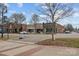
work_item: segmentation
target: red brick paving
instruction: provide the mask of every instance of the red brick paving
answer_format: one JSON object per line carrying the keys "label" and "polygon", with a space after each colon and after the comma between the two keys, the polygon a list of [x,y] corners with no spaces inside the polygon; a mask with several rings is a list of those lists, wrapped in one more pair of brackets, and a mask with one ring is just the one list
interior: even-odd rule
{"label": "red brick paving", "polygon": [[4,54],[0,54],[0,56],[8,56]]}
{"label": "red brick paving", "polygon": [[26,43],[24,42],[12,41],[7,41],[9,42],[13,42],[21,44],[27,44],[27,41]]}
{"label": "red brick paving", "polygon": [[23,45],[15,47],[8,49],[7,49],[0,51],[0,53],[3,52],[8,51],[14,49],[15,49],[26,46],[27,45]]}
{"label": "red brick paving", "polygon": [[29,56],[34,53],[39,51],[44,48],[42,47],[44,46],[40,46],[35,48],[34,48],[24,52],[16,55],[17,56]]}

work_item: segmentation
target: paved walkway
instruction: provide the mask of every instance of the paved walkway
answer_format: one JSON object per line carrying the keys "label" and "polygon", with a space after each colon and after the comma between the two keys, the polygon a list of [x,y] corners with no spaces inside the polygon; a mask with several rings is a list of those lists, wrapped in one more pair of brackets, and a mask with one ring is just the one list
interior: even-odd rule
{"label": "paved walkway", "polygon": [[64,47],[50,46],[37,45],[30,42],[17,41],[13,40],[10,40],[6,41],[0,41],[0,56],[57,56],[61,55],[59,56],[63,55],[68,56],[69,55],[73,56],[71,55],[77,55],[75,56],[79,55],[79,48],[74,48]]}

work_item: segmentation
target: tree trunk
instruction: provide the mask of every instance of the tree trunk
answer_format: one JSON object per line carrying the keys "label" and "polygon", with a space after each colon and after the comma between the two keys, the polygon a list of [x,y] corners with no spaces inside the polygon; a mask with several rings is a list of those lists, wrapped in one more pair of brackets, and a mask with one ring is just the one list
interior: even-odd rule
{"label": "tree trunk", "polygon": [[56,23],[54,21],[54,15],[52,15],[52,40],[55,40],[55,35],[56,31],[55,29],[56,25],[55,27]]}
{"label": "tree trunk", "polygon": [[9,26],[7,29],[7,39],[9,39],[9,28],[8,30]]}
{"label": "tree trunk", "polygon": [[19,24],[17,24],[17,33],[19,33]]}
{"label": "tree trunk", "polygon": [[52,23],[52,40],[55,40],[54,35],[54,23]]}
{"label": "tree trunk", "polygon": [[1,38],[3,38],[3,33],[2,31]]}
{"label": "tree trunk", "polygon": [[[53,22],[53,19],[52,21],[52,40],[56,40],[55,36],[56,32],[56,22]],[[51,18],[54,19],[54,17]]]}
{"label": "tree trunk", "polygon": [[52,34],[52,40],[55,40],[55,34]]}
{"label": "tree trunk", "polygon": [[52,32],[52,40],[54,40],[54,34]]}
{"label": "tree trunk", "polygon": [[36,26],[38,24],[34,24],[35,30],[34,28],[34,33],[37,33]]}
{"label": "tree trunk", "polygon": [[56,39],[55,36],[54,30],[52,30],[52,40],[55,40]]}

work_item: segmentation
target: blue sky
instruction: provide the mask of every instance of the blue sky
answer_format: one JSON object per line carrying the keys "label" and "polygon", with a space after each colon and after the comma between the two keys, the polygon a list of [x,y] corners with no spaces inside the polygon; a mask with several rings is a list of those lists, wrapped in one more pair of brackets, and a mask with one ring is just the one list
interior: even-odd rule
{"label": "blue sky", "polygon": [[[35,5],[37,4],[31,3],[23,3],[25,4],[21,3],[10,3],[6,4],[8,7],[8,11],[7,15],[8,17],[12,15],[12,13],[18,12],[16,13],[22,12],[26,17],[26,21],[23,23],[29,23],[29,22],[31,18],[32,13],[37,13],[38,14],[37,8],[39,7]],[[70,4],[70,6],[74,8],[75,13],[71,16],[63,19],[60,19],[58,23],[62,24],[63,25],[70,23],[71,24],[75,27],[78,27],[79,29],[79,4]]]}

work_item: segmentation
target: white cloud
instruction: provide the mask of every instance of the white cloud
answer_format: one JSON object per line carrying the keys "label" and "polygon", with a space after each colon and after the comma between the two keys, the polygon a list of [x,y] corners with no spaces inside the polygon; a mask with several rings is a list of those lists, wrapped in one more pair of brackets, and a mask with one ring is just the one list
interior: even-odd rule
{"label": "white cloud", "polygon": [[78,8],[74,8],[73,7],[74,11],[79,11],[79,9]]}
{"label": "white cloud", "polygon": [[33,12],[31,12],[31,15],[36,14]]}
{"label": "white cloud", "polygon": [[25,15],[26,15],[26,12],[23,11],[22,13]]}
{"label": "white cloud", "polygon": [[38,6],[40,5],[40,3],[36,3],[33,5]]}
{"label": "white cloud", "polygon": [[40,17],[48,17],[45,15],[40,15]]}
{"label": "white cloud", "polygon": [[11,6],[7,3],[4,3],[4,5],[6,5],[7,7]]}
{"label": "white cloud", "polygon": [[48,9],[48,8],[45,4],[41,3],[37,3],[33,5],[40,7],[38,6],[42,6],[43,9]]}
{"label": "white cloud", "polygon": [[79,17],[79,12],[75,12],[77,13],[74,13],[73,17]]}
{"label": "white cloud", "polygon": [[18,7],[21,7],[19,8],[23,7],[23,3],[17,3]]}
{"label": "white cloud", "polygon": [[41,8],[48,9],[48,7],[46,6],[41,6],[43,7]]}
{"label": "white cloud", "polygon": [[35,12],[31,10],[30,10],[27,12],[31,14],[31,15],[35,14]]}

